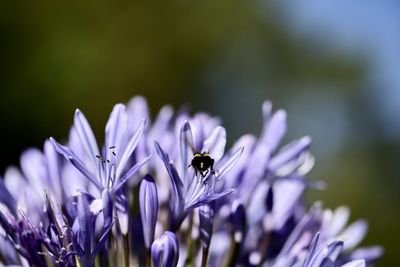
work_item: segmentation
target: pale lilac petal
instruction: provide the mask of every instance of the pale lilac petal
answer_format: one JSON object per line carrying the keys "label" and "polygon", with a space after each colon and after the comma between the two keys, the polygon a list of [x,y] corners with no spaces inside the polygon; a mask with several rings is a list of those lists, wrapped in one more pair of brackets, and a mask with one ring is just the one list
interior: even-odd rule
{"label": "pale lilac petal", "polygon": [[[106,189],[104,190],[103,190],[101,198],[102,202],[103,220],[103,231],[107,231],[106,230],[113,222],[113,204],[114,200],[111,192],[107,189]],[[92,204],[94,202],[93,200]]]}
{"label": "pale lilac petal", "polygon": [[157,188],[154,180],[148,173],[142,180],[140,187],[139,196],[139,200],[140,210],[144,239],[146,248],[149,249],[154,239],[154,236],[157,219],[158,205],[158,199]]}
{"label": "pale lilac petal", "polygon": [[174,166],[170,161],[168,156],[163,150],[157,142],[155,140],[155,145],[157,152],[158,156],[160,157],[166,168],[170,178],[173,192],[172,193],[172,201],[170,202],[173,207],[173,209],[172,209],[176,217],[183,213],[185,202],[183,192],[183,185],[181,180]]}
{"label": "pale lilac petal", "polygon": [[244,172],[242,181],[241,186],[241,194],[243,201],[247,202],[250,196],[261,179],[265,176],[265,172],[267,165],[267,159],[269,156],[269,150],[264,146],[258,145],[252,153],[250,158],[248,158],[248,166],[252,166],[245,169]]}
{"label": "pale lilac petal", "polygon": [[311,263],[312,258],[315,254],[317,249],[317,246],[319,242],[320,233],[319,232],[315,234],[309,246],[308,250],[308,254],[304,261],[303,265],[301,266],[307,267],[305,266],[310,266],[310,261]]}
{"label": "pale lilac petal", "polygon": [[231,236],[225,232],[224,231],[220,231],[215,233],[212,238],[209,251],[210,251],[209,260],[208,259],[209,264],[211,262],[215,264],[209,266],[224,266],[224,261],[226,256],[229,252],[229,249],[231,245]]}
{"label": "pale lilac petal", "polygon": [[373,262],[382,257],[384,250],[381,246],[374,246],[370,247],[363,247],[355,250],[351,253],[350,258],[350,259],[355,260],[359,259],[363,259],[367,262]]}
{"label": "pale lilac petal", "polygon": [[148,149],[149,149],[149,153],[153,151],[154,147],[153,144],[155,139],[156,140],[165,147],[169,147],[169,144],[176,142],[171,139],[175,138],[171,129],[173,121],[172,121],[174,113],[173,112],[173,108],[170,106],[164,106],[160,111],[147,136],[145,141]]}
{"label": "pale lilac petal", "polygon": [[232,168],[239,159],[244,149],[243,147],[239,147],[238,149],[231,154],[228,155],[228,160],[224,161],[221,165],[217,164],[216,165],[215,169],[216,175],[218,178],[222,176]]}
{"label": "pale lilac petal", "polygon": [[122,155],[121,156],[117,165],[116,173],[116,177],[120,177],[122,173],[125,169],[128,161],[131,155],[135,149],[142,135],[146,121],[143,119],[141,123],[134,134],[133,134],[128,143]]}
{"label": "pale lilac petal", "polygon": [[199,207],[199,222],[200,238],[202,245],[203,248],[208,248],[210,244],[211,238],[213,232],[214,214],[214,203],[210,203],[210,204],[203,205]]}
{"label": "pale lilac petal", "polygon": [[18,199],[20,194],[21,188],[27,188],[27,182],[20,171],[20,170],[13,166],[9,166],[5,171],[4,176],[4,181],[5,185],[11,194],[15,199]]}
{"label": "pale lilac petal", "polygon": [[9,211],[13,213],[13,215],[16,215],[16,204],[15,200],[11,194],[6,187],[2,177],[0,177],[0,204],[3,203],[6,205],[9,210]]}
{"label": "pale lilac petal", "polygon": [[99,189],[103,190],[103,186],[89,170],[85,167],[84,163],[80,161],[72,151],[67,147],[63,146],[57,142],[54,138],[50,138],[51,141],[54,145],[57,151],[61,154],[68,160],[92,183]]}
{"label": "pale lilac petal", "polygon": [[366,234],[368,227],[368,225],[366,221],[362,220],[358,220],[346,228],[337,238],[340,240],[344,241],[344,249],[346,250],[354,248],[356,246],[362,241]]}
{"label": "pale lilac petal", "polygon": [[311,234],[309,242],[311,241],[312,236],[316,233],[315,228],[318,227],[318,222],[322,212],[319,203],[315,203],[308,214],[304,215],[302,219],[298,222],[294,230],[292,231],[280,252],[279,256],[284,257],[291,252],[290,251],[295,245],[301,239],[305,232],[313,233]]}
{"label": "pale lilac petal", "polygon": [[185,204],[185,212],[191,211],[193,209],[202,205],[209,203],[213,201],[221,198],[234,192],[236,190],[232,189],[230,189],[220,193],[209,194],[196,199],[190,202]]}
{"label": "pale lilac petal", "polygon": [[311,143],[311,138],[307,136],[306,136],[297,141],[295,141],[287,145],[280,150],[279,153],[274,156],[270,161],[269,165],[269,169],[273,172],[279,169],[280,168],[284,165],[294,160],[294,161],[303,153],[308,150]]}
{"label": "pale lilac petal", "polygon": [[152,259],[154,267],[174,267],[177,265],[179,257],[179,247],[178,240],[175,234],[171,232],[167,231],[162,234],[160,238],[156,239],[153,243],[151,249]]}
{"label": "pale lilac petal", "polygon": [[74,126],[82,144],[86,151],[88,157],[92,162],[95,167],[97,162],[96,157],[98,155],[100,155],[99,149],[93,132],[86,118],[82,112],[78,109],[76,109],[74,119]]}
{"label": "pale lilac petal", "polygon": [[[133,177],[133,175],[137,173],[147,162],[151,159],[152,155],[150,155],[137,163],[132,167],[118,180],[117,181],[113,188],[113,192],[115,192],[119,190],[129,179]],[[137,179],[136,182],[138,182]]]}
{"label": "pale lilac petal", "polygon": [[254,225],[260,223],[266,211],[265,207],[261,204],[265,201],[269,188],[270,190],[270,184],[265,181],[261,181],[250,195],[250,198],[247,203],[246,208],[249,226]]}
{"label": "pale lilac petal", "polygon": [[342,267],[366,267],[366,265],[365,260],[353,260],[355,261],[351,261],[341,266]]}
{"label": "pale lilac petal", "polygon": [[[256,141],[256,137],[254,135],[246,134],[240,138],[233,146],[227,154],[228,155],[233,154],[233,151],[237,151],[240,147],[243,147],[243,151],[242,154],[236,162],[229,171],[230,175],[225,176],[223,180],[225,188],[230,188],[237,187],[238,185],[241,172],[245,169],[248,164],[248,160],[250,156],[253,151]],[[230,160],[225,156],[217,163],[222,165],[225,161]],[[216,187],[219,188],[218,184],[217,182]],[[219,189],[215,191],[220,191]]]}
{"label": "pale lilac petal", "polygon": [[136,129],[143,119],[149,122],[150,124],[150,118],[148,105],[146,99],[142,96],[136,96],[131,99],[127,105],[128,119],[128,124],[130,129]]}
{"label": "pale lilac petal", "polygon": [[350,210],[346,207],[342,206],[337,208],[336,208],[331,219],[329,221],[327,226],[324,230],[324,234],[329,237],[333,237],[337,235],[343,230],[347,223],[350,215]]}
{"label": "pale lilac petal", "polygon": [[180,146],[181,172],[181,176],[184,181],[185,187],[187,186],[188,174],[188,168],[191,163],[191,159],[193,158],[193,154],[199,151],[194,151],[193,142],[193,137],[191,128],[190,124],[186,121],[182,127],[180,133],[179,138],[180,136]]}
{"label": "pale lilac petal", "polygon": [[21,156],[20,162],[22,171],[24,175],[29,182],[31,187],[33,187],[36,192],[40,195],[44,196],[44,192],[48,187],[48,183],[44,179],[46,175],[45,170],[45,161],[43,155],[39,150],[35,149],[27,149]]}
{"label": "pale lilac petal", "polygon": [[94,258],[98,252],[99,254],[100,249],[104,247],[105,244],[108,239],[108,236],[112,228],[115,221],[113,220],[104,230],[99,240],[94,248],[92,254]]}
{"label": "pale lilac petal", "polygon": [[268,101],[264,101],[262,105],[262,110],[263,120],[264,124],[269,123],[270,117],[271,119],[272,109],[272,102],[267,100]]}
{"label": "pale lilac petal", "polygon": [[220,160],[224,154],[225,147],[226,143],[226,131],[224,127],[218,126],[213,131],[209,137],[204,141],[203,148],[201,152],[208,152],[211,156],[216,161]]}
{"label": "pale lilac petal", "polygon": [[[67,197],[75,196],[79,195],[81,191],[83,191],[87,190],[88,184],[88,179],[75,167],[71,164],[68,164],[63,167],[61,176],[62,175],[63,179],[61,180],[61,184],[64,192]],[[97,192],[97,186],[96,188],[95,186],[96,190]]]}
{"label": "pale lilac petal", "polygon": [[[107,158],[118,157],[118,159],[121,155],[122,151],[124,151],[125,147],[122,147],[126,131],[127,125],[127,118],[125,105],[121,104],[115,105],[106,125],[105,136],[105,141],[107,153]],[[112,155],[113,151],[116,155]]]}
{"label": "pale lilac petal", "polygon": [[268,122],[264,122],[264,127],[260,138],[260,142],[268,148],[271,154],[274,150],[275,151],[284,135],[286,131],[286,112],[283,110],[277,110],[272,116],[269,120]]}
{"label": "pale lilac petal", "polygon": [[90,203],[90,211],[94,214],[96,215],[100,213],[103,209],[103,200],[101,199],[96,199]]}
{"label": "pale lilac petal", "polygon": [[339,255],[343,248],[343,242],[341,241],[335,241],[328,245],[329,246],[324,246],[319,249],[311,260],[309,264],[305,265],[302,266],[305,267],[314,267],[331,266],[333,267],[333,263],[332,265],[322,265],[323,263],[327,264],[326,262],[334,263]]}
{"label": "pale lilac petal", "polygon": [[46,161],[46,165],[47,175],[46,180],[51,186],[52,191],[57,198],[57,199],[60,203],[62,200],[63,195],[63,191],[61,185],[61,161],[62,161],[61,157],[50,140],[46,140],[44,146],[44,156]]}
{"label": "pale lilac petal", "polygon": [[173,114],[173,109],[171,106],[167,105],[167,106],[162,107],[158,114],[158,115],[153,124],[151,131],[152,135],[158,134],[162,136],[163,134],[167,133],[167,131],[169,127],[174,113]]}
{"label": "pale lilac petal", "polygon": [[273,226],[275,230],[279,230],[283,227],[287,220],[293,213],[305,188],[304,184],[299,182],[282,180],[279,180],[274,183],[273,187],[275,196],[279,196],[281,197],[276,197],[274,203],[272,212],[272,216],[274,220]]}

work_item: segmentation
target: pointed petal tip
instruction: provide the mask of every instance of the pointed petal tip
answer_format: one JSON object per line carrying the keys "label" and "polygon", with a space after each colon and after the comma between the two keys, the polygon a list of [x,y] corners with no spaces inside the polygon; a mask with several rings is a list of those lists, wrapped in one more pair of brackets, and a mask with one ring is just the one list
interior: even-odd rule
{"label": "pointed petal tip", "polygon": [[304,136],[299,140],[305,144],[311,144],[312,140],[313,139],[309,136],[308,135]]}
{"label": "pointed petal tip", "polygon": [[183,131],[187,131],[191,129],[191,127],[189,121],[185,120],[183,125],[182,128]]}
{"label": "pointed petal tip", "polygon": [[114,105],[114,109],[119,108],[125,108],[126,107],[125,104],[121,103],[118,103]]}
{"label": "pointed petal tip", "polygon": [[158,155],[160,151],[161,150],[161,146],[159,144],[156,140],[154,140],[154,144]]}
{"label": "pointed petal tip", "polygon": [[265,100],[262,105],[263,110],[267,109],[271,109],[272,107],[272,102],[269,100]]}
{"label": "pointed petal tip", "polygon": [[278,116],[285,120],[286,120],[287,116],[287,112],[285,110],[281,109],[280,109],[276,111],[276,116]]}
{"label": "pointed petal tip", "polygon": [[154,179],[152,175],[148,173],[142,178],[142,180],[151,181],[149,182],[154,182]]}

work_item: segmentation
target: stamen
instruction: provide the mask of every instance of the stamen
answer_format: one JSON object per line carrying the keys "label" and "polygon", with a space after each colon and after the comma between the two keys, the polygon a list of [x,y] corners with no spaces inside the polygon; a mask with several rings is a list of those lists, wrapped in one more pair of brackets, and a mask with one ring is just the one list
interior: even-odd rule
{"label": "stamen", "polygon": [[115,157],[116,155],[116,154],[114,150],[116,147],[115,145],[111,146],[110,145],[109,149],[112,150],[112,153]]}

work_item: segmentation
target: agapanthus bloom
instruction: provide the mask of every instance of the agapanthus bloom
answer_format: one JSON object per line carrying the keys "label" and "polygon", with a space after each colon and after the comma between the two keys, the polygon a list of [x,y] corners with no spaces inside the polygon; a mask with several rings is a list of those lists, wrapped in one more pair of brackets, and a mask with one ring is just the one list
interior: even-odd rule
{"label": "agapanthus bloom", "polygon": [[170,106],[163,107],[152,124],[145,98],[136,96],[127,105],[117,104],[112,111],[105,130],[105,144],[99,147],[91,127],[81,111],[76,111],[68,142],[61,144],[52,138],[45,141],[44,150],[30,149],[22,154],[20,168],[10,166],[0,180],[0,266],[208,266],[337,267],[360,267],[373,264],[382,254],[382,248],[378,246],[356,248],[367,232],[367,223],[361,219],[347,226],[350,211],[344,206],[333,211],[323,208],[319,201],[308,209],[303,200],[305,189],[323,188],[323,183],[310,180],[306,175],[315,162],[310,150],[311,138],[306,135],[280,148],[280,142],[286,130],[286,113],[282,109],[272,113],[272,104],[266,101],[263,106],[263,127],[260,137],[247,133],[226,150],[227,132],[218,119],[205,113],[190,114],[182,110],[175,114]]}

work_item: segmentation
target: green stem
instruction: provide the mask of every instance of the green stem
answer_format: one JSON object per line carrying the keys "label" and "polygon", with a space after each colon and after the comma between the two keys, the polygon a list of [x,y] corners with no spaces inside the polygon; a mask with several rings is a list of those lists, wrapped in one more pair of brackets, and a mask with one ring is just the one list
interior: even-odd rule
{"label": "green stem", "polygon": [[203,247],[202,254],[202,258],[201,267],[206,267],[207,265],[206,266],[207,262],[209,253],[208,247]]}
{"label": "green stem", "polygon": [[269,230],[263,237],[260,247],[260,252],[261,256],[260,266],[263,261],[264,261],[267,255],[266,255],[269,245],[271,232]]}
{"label": "green stem", "polygon": [[233,267],[236,265],[237,259],[239,255],[240,243],[236,242],[233,240],[232,244],[229,250],[227,259],[226,260],[224,266],[227,267]]}
{"label": "green stem", "polygon": [[108,258],[109,260],[109,266],[117,267],[118,265],[118,244],[117,244],[118,242],[114,235],[112,231],[111,230],[109,237],[110,246]]}
{"label": "green stem", "polygon": [[189,225],[188,229],[187,246],[187,250],[186,265],[184,266],[191,267],[193,266],[192,256],[193,252],[193,240],[192,236],[193,218],[193,211],[189,216]]}
{"label": "green stem", "polygon": [[81,260],[80,262],[79,257],[75,256],[75,259],[77,267],[82,267]]}
{"label": "green stem", "polygon": [[146,267],[151,267],[151,252],[150,248],[146,248]]}
{"label": "green stem", "polygon": [[125,267],[129,267],[130,265],[130,249],[129,236],[128,234],[124,236],[123,235],[124,249],[124,257]]}

